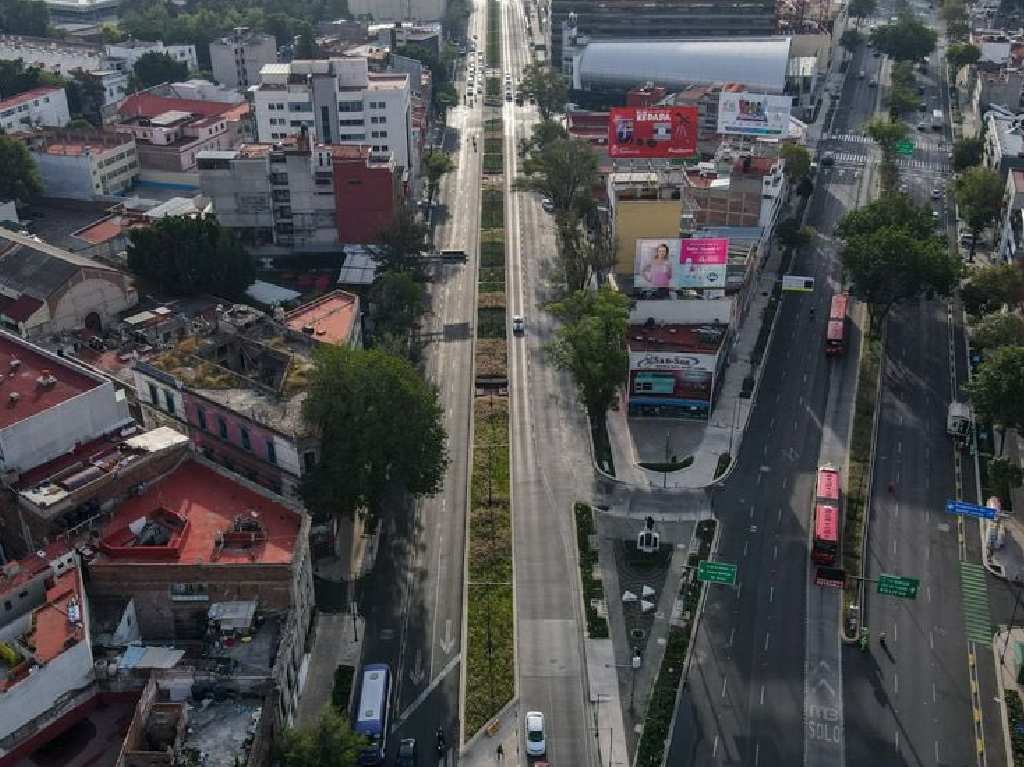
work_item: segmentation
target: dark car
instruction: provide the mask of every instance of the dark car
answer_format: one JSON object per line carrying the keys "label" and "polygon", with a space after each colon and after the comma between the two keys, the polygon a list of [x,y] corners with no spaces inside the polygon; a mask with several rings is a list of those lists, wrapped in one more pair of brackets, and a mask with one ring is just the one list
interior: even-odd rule
{"label": "dark car", "polygon": [[412,738],[407,738],[400,741],[396,763],[396,767],[416,767],[417,763],[417,747],[416,740]]}

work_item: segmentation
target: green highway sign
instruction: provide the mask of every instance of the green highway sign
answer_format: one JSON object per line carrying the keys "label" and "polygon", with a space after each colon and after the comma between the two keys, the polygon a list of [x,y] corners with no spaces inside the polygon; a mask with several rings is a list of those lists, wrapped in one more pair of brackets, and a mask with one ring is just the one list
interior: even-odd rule
{"label": "green highway sign", "polygon": [[896,153],[906,156],[911,156],[914,152],[914,143],[909,139],[905,138],[897,142],[894,147]]}
{"label": "green highway sign", "polygon": [[878,579],[877,594],[907,599],[916,599],[919,587],[919,579],[901,576],[881,574]]}
{"label": "green highway sign", "polygon": [[721,583],[735,586],[736,580],[737,566],[732,563],[702,560],[698,562],[697,575],[698,580],[711,583]]}

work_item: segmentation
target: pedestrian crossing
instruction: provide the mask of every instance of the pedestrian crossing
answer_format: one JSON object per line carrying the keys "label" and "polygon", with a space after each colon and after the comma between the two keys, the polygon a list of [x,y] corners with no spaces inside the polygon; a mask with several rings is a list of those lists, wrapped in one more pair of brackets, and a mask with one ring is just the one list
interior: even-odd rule
{"label": "pedestrian crossing", "polygon": [[839,134],[833,133],[823,136],[827,140],[838,141],[848,143],[857,143],[868,144],[873,143],[873,140],[867,136],[855,134]]}
{"label": "pedestrian crossing", "polygon": [[[896,161],[896,166],[901,169],[908,170],[914,170],[931,171],[939,173],[948,173],[948,164],[942,161],[899,157]],[[831,152],[827,154],[832,157],[836,165],[853,166],[861,166],[866,165],[869,159],[866,154],[847,152]]]}
{"label": "pedestrian crossing", "polygon": [[960,574],[962,607],[965,625],[965,632],[968,640],[988,645],[993,635],[987,590],[985,570],[981,565],[961,561],[960,566]]}

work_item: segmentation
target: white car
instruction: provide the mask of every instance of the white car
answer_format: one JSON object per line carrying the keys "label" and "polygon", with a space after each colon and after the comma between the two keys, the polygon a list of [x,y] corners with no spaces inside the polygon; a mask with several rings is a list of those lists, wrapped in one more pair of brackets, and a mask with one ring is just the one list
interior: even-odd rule
{"label": "white car", "polygon": [[526,752],[528,756],[544,756],[546,749],[544,723],[544,716],[542,712],[536,711],[531,711],[526,714],[525,720],[526,738]]}

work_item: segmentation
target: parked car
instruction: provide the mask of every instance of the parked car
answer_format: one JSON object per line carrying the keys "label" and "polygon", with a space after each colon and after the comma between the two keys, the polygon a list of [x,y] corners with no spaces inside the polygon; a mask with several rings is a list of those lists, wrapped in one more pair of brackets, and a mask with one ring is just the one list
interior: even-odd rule
{"label": "parked car", "polygon": [[512,319],[512,329],[514,335],[525,335],[525,321],[522,315],[514,315]]}
{"label": "parked car", "polygon": [[526,752],[528,756],[543,756],[546,751],[544,720],[544,713],[537,711],[528,711],[525,718],[526,742]]}

